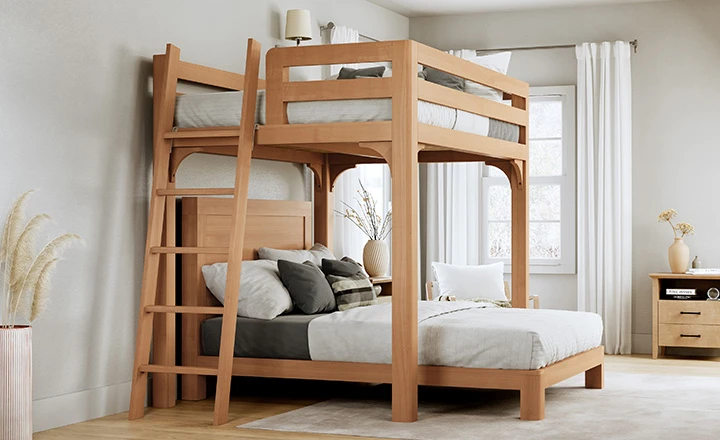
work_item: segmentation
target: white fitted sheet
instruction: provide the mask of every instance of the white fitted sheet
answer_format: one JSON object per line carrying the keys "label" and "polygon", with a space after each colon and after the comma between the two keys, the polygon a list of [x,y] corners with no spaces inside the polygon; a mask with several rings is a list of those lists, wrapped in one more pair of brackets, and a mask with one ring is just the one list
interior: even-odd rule
{"label": "white fitted sheet", "polygon": [[[378,99],[296,102],[288,104],[288,121],[292,124],[386,121],[392,120],[392,110],[391,99]],[[176,98],[175,125],[180,128],[194,128],[232,126],[239,125],[241,114],[243,92],[218,92],[182,95]],[[489,134],[490,118],[422,101],[418,102],[418,122],[485,136]],[[255,123],[265,125],[265,90],[259,90],[258,95]],[[510,134],[502,134],[494,137],[512,140]]]}
{"label": "white fitted sheet", "polygon": [[[418,364],[474,368],[530,370],[538,369],[599,346],[602,338],[603,326],[600,316],[592,313],[570,311],[498,308],[487,304],[467,302],[444,302],[420,301],[418,305]],[[337,312],[311,320],[308,330],[309,349],[312,360],[391,364],[391,327],[392,303],[386,303]]]}

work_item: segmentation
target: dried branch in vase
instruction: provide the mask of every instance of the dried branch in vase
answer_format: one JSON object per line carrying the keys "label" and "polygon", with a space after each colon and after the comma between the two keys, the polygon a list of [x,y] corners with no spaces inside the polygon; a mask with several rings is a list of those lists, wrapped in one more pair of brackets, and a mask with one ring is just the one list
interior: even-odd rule
{"label": "dried branch in vase", "polygon": [[347,208],[343,211],[334,210],[336,213],[351,221],[356,226],[371,240],[384,240],[388,235],[392,228],[392,213],[390,209],[383,217],[377,211],[377,202],[369,191],[368,192],[360,180],[360,189],[358,192],[359,198],[355,197],[355,201],[359,207],[360,212],[344,201],[341,203]]}
{"label": "dried branch in vase", "polygon": [[[675,238],[683,238],[687,235],[694,235],[695,231],[693,226],[687,223],[683,222],[678,223],[673,226],[672,219],[677,216],[677,211],[673,209],[669,209],[662,212],[658,217],[658,222],[667,222],[671,227]],[[678,231],[681,235],[678,237]]]}

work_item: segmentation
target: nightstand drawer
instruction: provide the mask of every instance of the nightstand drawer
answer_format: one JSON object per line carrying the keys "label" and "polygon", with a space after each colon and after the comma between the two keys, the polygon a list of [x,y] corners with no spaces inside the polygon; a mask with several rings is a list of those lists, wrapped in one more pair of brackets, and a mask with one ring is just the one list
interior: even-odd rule
{"label": "nightstand drawer", "polygon": [[720,325],[720,302],[712,301],[685,301],[659,300],[658,319],[660,324],[699,324]]}
{"label": "nightstand drawer", "polygon": [[683,347],[691,347],[710,348],[720,346],[720,326],[712,325],[696,325],[674,324],[659,324],[659,339],[658,343],[660,346]]}

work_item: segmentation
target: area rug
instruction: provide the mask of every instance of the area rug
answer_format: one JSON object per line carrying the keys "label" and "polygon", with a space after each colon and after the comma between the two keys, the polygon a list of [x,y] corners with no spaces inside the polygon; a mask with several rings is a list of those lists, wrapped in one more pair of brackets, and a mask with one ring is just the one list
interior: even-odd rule
{"label": "area rug", "polygon": [[607,373],[605,380],[606,387],[602,390],[585,389],[582,374],[546,390],[546,420],[536,422],[519,420],[519,392],[446,389],[421,389],[418,421],[410,424],[391,422],[390,388],[385,386],[370,388],[348,398],[334,399],[239,426],[239,428],[310,433],[426,440],[504,439],[552,439],[557,440],[600,439],[664,439],[699,440],[720,438],[720,378],[709,377]]}

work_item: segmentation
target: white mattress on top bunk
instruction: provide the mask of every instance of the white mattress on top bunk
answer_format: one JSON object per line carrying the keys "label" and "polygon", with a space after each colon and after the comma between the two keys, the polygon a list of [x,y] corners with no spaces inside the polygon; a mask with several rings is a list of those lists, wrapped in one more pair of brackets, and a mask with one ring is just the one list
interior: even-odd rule
{"label": "white mattress on top bunk", "polygon": [[[392,119],[392,108],[391,99],[368,99],[325,101],[296,102],[288,104],[288,121],[292,124],[385,121]],[[238,126],[241,116],[243,92],[219,92],[182,95],[176,98],[175,125],[180,128],[194,128]],[[418,122],[470,133],[512,141],[517,141],[517,127],[485,117],[423,101],[418,102]],[[265,90],[260,90],[258,94],[255,123],[265,124]]]}
{"label": "white mattress on top bunk", "polygon": [[[599,346],[603,332],[602,320],[598,314],[572,311],[500,308],[486,303],[460,302],[420,301],[418,305],[418,360],[420,365],[433,365],[474,368],[528,370],[538,369]],[[392,355],[392,303],[387,303],[365,307],[359,307],[313,319],[308,326],[309,351],[312,360],[350,362],[391,363]]]}

